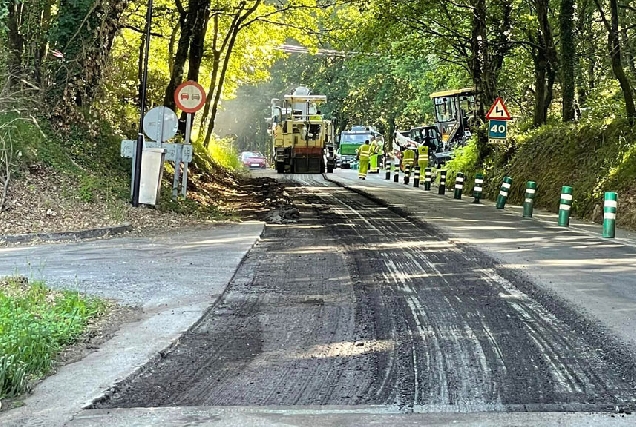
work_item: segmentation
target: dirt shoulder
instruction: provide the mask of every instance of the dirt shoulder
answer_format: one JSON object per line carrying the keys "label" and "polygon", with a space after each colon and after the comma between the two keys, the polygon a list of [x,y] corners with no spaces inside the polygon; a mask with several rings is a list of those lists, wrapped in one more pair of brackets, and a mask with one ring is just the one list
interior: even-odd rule
{"label": "dirt shoulder", "polygon": [[[80,188],[73,178],[42,166],[35,166],[24,171],[10,186],[4,212],[0,212],[0,242],[3,235],[18,235],[36,233],[55,233],[103,228],[130,224],[132,233],[143,235],[162,233],[175,229],[194,228],[221,222],[249,220],[267,220],[270,211],[277,209],[290,203],[284,184],[269,178],[223,172],[214,174],[193,171],[189,184],[187,200],[176,203],[165,201],[157,208],[142,206],[136,209],[126,200],[112,196],[112,192],[107,189],[89,194],[89,190]],[[171,181],[171,176],[165,175],[166,184]]]}

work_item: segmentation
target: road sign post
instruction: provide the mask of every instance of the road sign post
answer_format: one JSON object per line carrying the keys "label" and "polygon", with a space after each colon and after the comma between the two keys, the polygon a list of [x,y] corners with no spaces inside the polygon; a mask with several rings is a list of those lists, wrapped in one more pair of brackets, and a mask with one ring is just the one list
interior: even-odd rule
{"label": "road sign post", "polygon": [[[183,83],[175,90],[174,97],[177,107],[186,114],[185,145],[189,146],[190,143],[193,113],[200,110],[205,104],[206,100],[206,96],[205,91],[201,85],[193,81],[188,81]],[[178,161],[175,162],[175,175],[173,185],[173,191],[172,196],[174,200],[178,197],[178,190],[182,158],[180,150]],[[182,187],[182,194],[184,198],[187,192],[188,162],[184,162],[184,167]],[[192,152],[190,146],[190,153]]]}

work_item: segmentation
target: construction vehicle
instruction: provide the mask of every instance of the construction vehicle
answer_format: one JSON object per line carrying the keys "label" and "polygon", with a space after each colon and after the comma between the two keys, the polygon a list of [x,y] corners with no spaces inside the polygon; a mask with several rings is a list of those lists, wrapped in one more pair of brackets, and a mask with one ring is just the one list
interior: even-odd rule
{"label": "construction vehicle", "polygon": [[463,145],[471,135],[470,126],[476,118],[475,89],[471,88],[464,88],[456,90],[449,90],[432,93],[429,97],[433,100],[435,111],[435,124],[441,136],[445,151],[452,151],[455,147]]}
{"label": "construction vehicle", "polygon": [[425,126],[411,128],[409,138],[415,142],[417,146],[424,145],[428,146],[428,163],[431,168],[439,168],[449,160],[453,158],[453,153],[443,141],[437,126],[433,125]]}
{"label": "construction vehicle", "polygon": [[338,151],[340,168],[350,168],[356,161],[356,154],[359,147],[366,141],[370,141],[377,136],[382,136],[376,130],[370,127],[362,126],[352,126],[350,130],[346,130],[341,132],[339,140],[339,146]]}
{"label": "construction vehicle", "polygon": [[329,120],[325,120],[317,108],[328,100],[325,95],[312,95],[307,87],[301,86],[293,90],[291,94],[285,95],[281,106],[279,99],[272,99],[271,106],[271,113],[269,132],[272,138],[274,164],[278,173],[332,173],[335,166],[335,133],[333,125]]}

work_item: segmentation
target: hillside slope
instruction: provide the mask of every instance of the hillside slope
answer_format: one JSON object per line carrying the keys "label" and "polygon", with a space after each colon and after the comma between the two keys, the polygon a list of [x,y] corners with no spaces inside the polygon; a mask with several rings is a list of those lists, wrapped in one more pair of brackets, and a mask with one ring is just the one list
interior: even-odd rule
{"label": "hillside slope", "polygon": [[613,191],[618,193],[619,204],[617,218],[617,226],[636,230],[636,133],[625,121],[616,121],[609,124],[590,123],[586,124],[561,124],[553,126],[546,126],[516,137],[506,144],[496,146],[492,155],[485,160],[484,169],[477,168],[475,145],[470,142],[448,166],[452,172],[463,171],[467,177],[468,188],[472,189],[472,183],[475,173],[483,171],[485,175],[484,194],[493,200],[498,193],[504,176],[511,176],[513,180],[509,201],[516,204],[523,204],[526,182],[531,179],[537,183],[535,206],[554,212],[558,211],[561,187],[565,185],[573,186],[572,216],[602,222],[604,192]]}

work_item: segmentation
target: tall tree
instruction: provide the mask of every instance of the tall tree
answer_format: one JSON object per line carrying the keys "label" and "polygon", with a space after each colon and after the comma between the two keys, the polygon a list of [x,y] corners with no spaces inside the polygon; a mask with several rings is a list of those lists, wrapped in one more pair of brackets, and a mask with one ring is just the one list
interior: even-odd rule
{"label": "tall tree", "polygon": [[595,0],[599,13],[607,31],[607,41],[611,62],[612,70],[620,85],[623,95],[627,115],[630,125],[634,125],[636,118],[636,106],[634,100],[634,96],[630,82],[623,67],[622,52],[619,30],[619,13],[617,0],[609,0],[610,19],[608,19],[604,10],[599,0]]}
{"label": "tall tree", "polygon": [[574,105],[575,95],[575,78],[576,56],[576,44],[574,36],[575,0],[560,0],[560,7],[559,21],[560,33],[560,37],[561,79],[563,104],[562,113],[562,117],[563,121],[570,121],[574,119],[575,115]]}

